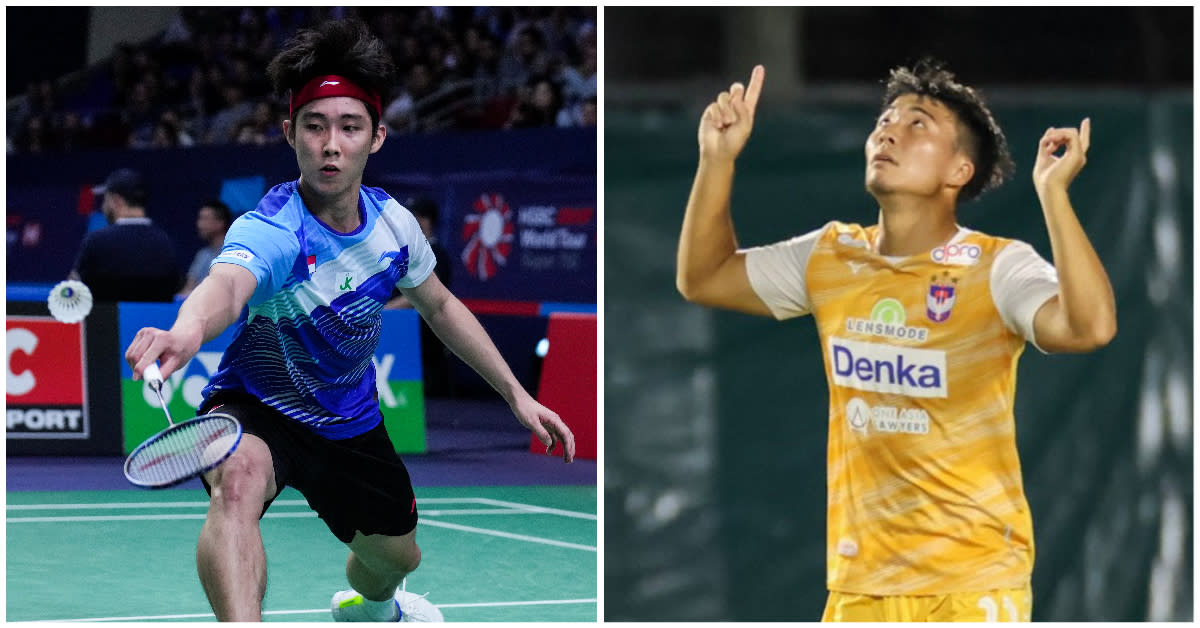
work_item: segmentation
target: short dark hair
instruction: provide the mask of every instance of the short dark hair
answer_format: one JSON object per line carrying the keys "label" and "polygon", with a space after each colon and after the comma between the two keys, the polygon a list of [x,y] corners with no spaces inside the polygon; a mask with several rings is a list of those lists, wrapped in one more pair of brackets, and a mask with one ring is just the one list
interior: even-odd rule
{"label": "short dark hair", "polygon": [[93,192],[106,194],[111,193],[119,194],[131,206],[145,208],[148,202],[149,196],[148,190],[144,180],[139,172],[128,168],[121,168],[111,173],[102,185],[93,188]]}
{"label": "short dark hair", "polygon": [[223,221],[227,230],[233,222],[233,218],[232,213],[228,205],[219,199],[210,199],[202,204],[201,209],[206,208],[210,208],[216,213],[218,218]]}
{"label": "short dark hair", "polygon": [[[299,30],[268,65],[267,74],[277,95],[286,97],[288,92],[297,92],[314,77],[331,74],[343,76],[361,87],[386,98],[395,82],[396,67],[384,43],[372,34],[367,24],[357,18],[323,22],[318,27]],[[367,106],[374,130],[379,125],[379,114]]]}
{"label": "short dark hair", "polygon": [[942,103],[956,115],[962,128],[967,130],[964,148],[975,166],[975,174],[960,191],[959,199],[965,202],[976,198],[985,192],[999,187],[1012,173],[1015,168],[1005,136],[978,89],[960,83],[941,61],[924,56],[912,68],[901,66],[890,70],[883,101],[883,109],[887,109],[900,96],[910,94],[932,98]]}

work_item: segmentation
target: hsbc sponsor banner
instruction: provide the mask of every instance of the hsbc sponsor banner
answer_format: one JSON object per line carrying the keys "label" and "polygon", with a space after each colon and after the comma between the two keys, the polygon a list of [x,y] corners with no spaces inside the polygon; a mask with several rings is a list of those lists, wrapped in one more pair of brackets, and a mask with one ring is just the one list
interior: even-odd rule
{"label": "hsbc sponsor banner", "polygon": [[596,189],[594,177],[560,178],[533,181],[510,177],[455,183],[448,190],[443,222],[451,237],[441,239],[454,263],[452,290],[459,298],[588,303],[596,303],[597,233]]}
{"label": "hsbc sponsor banner", "polygon": [[91,435],[87,406],[86,347],[83,323],[64,324],[48,316],[6,316],[6,439],[87,439]]}

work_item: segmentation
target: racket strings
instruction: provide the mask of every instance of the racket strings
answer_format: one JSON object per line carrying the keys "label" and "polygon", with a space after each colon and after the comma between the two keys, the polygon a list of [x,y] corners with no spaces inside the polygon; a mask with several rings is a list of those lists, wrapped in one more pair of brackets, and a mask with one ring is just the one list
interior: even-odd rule
{"label": "racket strings", "polygon": [[[238,440],[239,425],[231,419],[221,416],[208,416],[179,424],[165,431],[146,443],[128,460],[127,469],[130,479],[145,485],[161,485],[192,476],[207,470],[223,460]],[[219,452],[208,448],[221,439],[229,441],[222,447],[214,446]]]}

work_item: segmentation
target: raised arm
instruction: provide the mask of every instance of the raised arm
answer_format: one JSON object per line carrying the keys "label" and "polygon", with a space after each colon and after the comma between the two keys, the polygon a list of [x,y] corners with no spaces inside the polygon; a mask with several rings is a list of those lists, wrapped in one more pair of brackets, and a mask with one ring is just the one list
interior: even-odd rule
{"label": "raised arm", "polygon": [[257,281],[249,270],[235,264],[215,263],[209,274],[181,305],[176,321],[170,330],[144,328],[140,330],[127,350],[125,357],[133,372],[134,380],[140,379],[145,368],[156,360],[160,360],[160,368],[164,379],[191,359],[203,344],[215,338],[236,321],[257,287]]}
{"label": "raised arm", "polygon": [[754,68],[748,87],[736,82],[704,110],[699,127],[699,165],[685,211],[677,256],[677,290],[688,301],[702,305],[770,316],[770,311],[755,293],[746,274],[745,255],[739,252],[730,212],[730,200],[735,169],[734,163],[749,138],[766,71],[761,65]]}
{"label": "raised arm", "polygon": [[532,431],[550,452],[556,442],[563,442],[563,460],[568,463],[573,460],[575,449],[573,434],[558,415],[533,399],[518,381],[479,322],[463,303],[451,294],[433,273],[417,287],[403,290],[404,294],[442,342],[469,366],[482,376],[509,404],[512,411],[521,424]]}
{"label": "raised arm", "polygon": [[[1079,128],[1049,128],[1040,141],[1033,176],[1035,186],[1044,214],[1051,243],[1053,262],[1059,275],[1059,292],[1038,310],[1034,318],[1034,335],[1039,346],[1048,352],[1087,352],[1108,344],[1115,335],[1117,329],[1115,300],[1112,286],[1100,260],[1078,220],[1066,190],[1086,162],[1086,155],[1090,142],[1090,119],[1084,119]],[[1060,157],[1053,154],[1063,146],[1065,150]]]}

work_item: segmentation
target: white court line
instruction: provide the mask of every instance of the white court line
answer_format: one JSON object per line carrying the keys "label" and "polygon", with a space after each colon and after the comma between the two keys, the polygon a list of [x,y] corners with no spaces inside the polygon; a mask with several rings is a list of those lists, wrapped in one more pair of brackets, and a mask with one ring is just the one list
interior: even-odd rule
{"label": "white court line", "polygon": [[[205,508],[209,505],[209,501],[198,501],[194,502],[133,502],[83,503],[61,504],[37,504],[7,505],[6,510],[75,510],[98,509],[140,509],[163,508]],[[307,506],[307,502],[303,500],[278,500],[273,503],[284,506]]]}
{"label": "white court line", "polygon": [[[443,604],[436,605],[439,609],[456,608],[501,607],[547,605],[588,604],[597,602],[596,598],[589,599],[554,600],[478,603]],[[206,618],[216,618],[212,613],[198,613],[192,614],[120,617],[42,620],[34,620],[38,622],[95,622],[118,621],[139,621]],[[329,608],[319,609],[276,611],[264,611],[263,616],[280,615],[318,614],[331,612]]]}
{"label": "white court line", "polygon": [[[188,502],[109,502],[58,504],[32,504],[6,505],[6,510],[58,510],[81,509],[119,509],[172,508],[208,507],[209,501],[192,501]],[[466,497],[464,498],[424,498],[418,499],[418,504],[441,504],[464,503],[485,504],[491,501],[486,498]],[[308,506],[307,501],[302,499],[277,500],[272,504],[287,506]],[[532,506],[525,506],[531,508],[537,508]]]}
{"label": "white court line", "polygon": [[558,600],[530,601],[505,602],[475,603],[441,604],[436,605],[439,609],[444,608],[466,608],[489,607],[521,606],[532,605],[556,605],[596,603],[598,598],[592,598],[588,599]]}
{"label": "white court line", "polygon": [[[28,517],[8,518],[6,523],[43,523],[154,520],[197,520],[206,518],[206,514],[121,515],[72,516],[58,517]],[[554,546],[596,552],[596,547],[531,536],[510,533],[497,530],[467,526],[428,519],[420,519],[417,524],[434,527],[438,527]],[[316,513],[312,511],[304,512],[268,513],[262,518],[316,518]]]}
{"label": "white court line", "polygon": [[[206,513],[189,514],[132,515],[105,515],[71,516],[29,517],[6,518],[6,523],[57,523],[80,522],[128,521],[137,520],[202,520],[208,517]],[[317,516],[314,511],[306,512],[290,512],[268,513],[262,518],[308,518]]]}
{"label": "white court line", "polygon": [[[50,504],[35,504],[7,505],[6,510],[76,510],[99,509],[142,509],[165,508],[208,508],[210,501],[194,501],[192,502],[114,502],[92,503]],[[276,500],[271,505],[288,506],[308,506],[307,500]],[[419,503],[434,503],[435,499],[419,500]],[[459,502],[477,503],[471,499],[453,500]]]}
{"label": "white court line", "polygon": [[[26,517],[9,517],[6,521],[10,523],[40,523],[118,521],[143,520],[181,520],[204,519],[206,514],[198,513],[194,514],[125,515],[93,515]],[[427,510],[420,511],[420,516],[495,515],[526,515],[545,514],[535,511],[520,509],[504,510],[491,508],[489,509],[461,509]],[[317,517],[314,511],[295,512],[269,512],[262,518],[292,518]]]}
{"label": "white court line", "polygon": [[568,548],[594,552],[598,551],[596,547],[541,538],[467,526],[440,521],[422,520],[419,524],[468,532],[490,535],[499,537],[532,542]]}
{"label": "white court line", "polygon": [[[34,504],[6,505],[6,509],[12,511],[47,510],[129,509],[178,508],[207,508],[209,501],[194,501],[190,502],[118,502],[58,504]],[[425,504],[451,504],[464,503],[504,507],[523,511],[533,514],[553,514],[567,517],[597,520],[596,514],[557,509],[479,497],[466,498],[426,498],[417,500],[418,506]],[[307,500],[276,500],[272,506],[308,506]],[[464,511],[460,514],[487,514],[483,511],[469,513]]]}
{"label": "white court line", "polygon": [[567,517],[597,520],[597,514],[587,513],[544,507],[487,498],[475,498],[479,504],[508,507],[526,511],[531,513],[548,514],[553,514]]}

